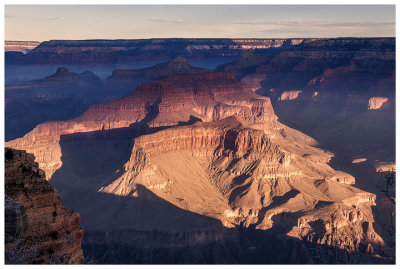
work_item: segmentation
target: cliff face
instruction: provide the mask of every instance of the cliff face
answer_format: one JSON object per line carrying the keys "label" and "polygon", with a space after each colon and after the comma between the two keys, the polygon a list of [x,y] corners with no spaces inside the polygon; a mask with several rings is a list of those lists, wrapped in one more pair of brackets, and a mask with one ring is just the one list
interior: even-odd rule
{"label": "cliff face", "polygon": [[5,148],[5,169],[6,221],[6,263],[39,263],[43,264],[54,263],[80,263],[83,259],[83,255],[81,247],[81,241],[83,237],[83,231],[80,224],[80,218],[79,214],[63,206],[57,192],[45,178],[44,172],[38,168],[38,164],[34,162],[34,156],[23,151],[20,151],[9,148]]}
{"label": "cliff face", "polygon": [[278,91],[278,97],[283,92],[289,90],[332,92],[344,94],[374,91],[389,94],[394,85],[393,71],[395,66],[395,39],[388,38],[368,39],[339,39],[306,39],[297,46],[281,49],[269,55],[257,54],[244,54],[234,62],[219,66],[217,70],[224,70],[233,72],[245,81],[250,81],[254,78],[265,77],[261,82],[262,87],[266,92],[273,88]]}
{"label": "cliff face", "polygon": [[[258,49],[262,50],[279,47],[298,43],[300,40],[270,39],[171,39],[148,39],[126,40],[57,40],[43,42],[28,55],[6,55],[6,63],[34,63],[38,64],[45,63],[111,63],[130,62],[142,59],[162,59],[169,60],[171,56],[182,56],[192,58],[219,57],[234,56],[240,55],[242,51],[250,49]],[[81,55],[84,50],[85,52],[84,56]]]}
{"label": "cliff face", "polygon": [[[180,208],[218,219],[227,227],[251,227],[264,230],[275,229],[287,229],[288,235],[312,242],[335,246],[351,251],[356,251],[359,246],[369,246],[370,253],[382,253],[385,244],[372,228],[373,219],[371,208],[375,203],[375,195],[360,190],[349,185],[354,183],[354,178],[346,173],[334,170],[325,163],[329,158],[329,153],[317,152],[307,156],[297,149],[303,146],[307,152],[307,146],[300,143],[291,147],[285,145],[292,134],[290,128],[280,132],[271,130],[267,132],[250,127],[246,122],[232,116],[220,121],[215,121],[208,123],[197,123],[191,126],[174,127],[135,139],[130,160],[124,165],[125,173],[107,186],[101,188],[99,192],[110,193],[120,196],[140,197],[140,188],[145,187],[161,198]],[[336,219],[330,227],[331,218]],[[368,232],[364,232],[364,227],[369,227]]]}
{"label": "cliff face", "polygon": [[[281,122],[314,137],[324,148],[329,148],[335,155],[331,165],[339,170],[348,171],[356,178],[355,185],[376,195],[376,210],[374,210],[375,227],[377,231],[387,230],[379,227],[386,227],[389,222],[391,205],[383,202],[385,198],[379,189],[375,187],[381,176],[375,172],[381,163],[389,163],[388,167],[394,163],[395,157],[395,39],[337,39],[325,40],[305,40],[297,46],[290,49],[283,49],[272,55],[243,55],[241,60],[219,67],[219,70],[232,70],[247,85],[259,85],[258,93],[269,97]],[[379,232],[386,243],[394,240],[389,236],[384,236],[385,232]],[[295,91],[302,91],[296,98],[292,98]],[[329,238],[319,238],[319,241],[327,242]],[[352,162],[357,159],[364,160],[363,162]],[[355,233],[361,233],[359,229],[354,228]],[[366,223],[363,231],[369,230]],[[340,206],[339,211],[344,209]]]}
{"label": "cliff face", "polygon": [[303,50],[327,50],[334,49],[339,46],[351,50],[358,49],[361,47],[368,47],[373,49],[387,47],[387,40],[392,41],[395,39],[385,38],[364,38],[360,39],[354,38],[318,39],[176,39],[173,38],[169,39],[106,40],[55,40],[43,42],[29,53],[26,55],[16,55],[6,54],[6,63],[33,63],[37,64],[48,63],[113,63],[130,62],[142,59],[163,59],[167,60],[178,55],[190,58],[224,57],[231,56],[240,56],[244,51],[251,50],[256,50],[262,52],[268,52],[271,48],[276,49],[297,48]]}
{"label": "cliff face", "polygon": [[47,177],[51,178],[52,174],[61,167],[61,150],[59,144],[60,136],[80,132],[86,132],[127,127],[132,124],[144,121],[150,126],[169,126],[190,121],[191,117],[206,121],[218,120],[231,115],[239,115],[247,120],[262,123],[276,119],[269,98],[262,97],[255,94],[252,89],[237,81],[232,73],[223,72],[209,73],[172,75],[154,82],[142,84],[130,96],[105,104],[92,106],[81,116],[73,120],[62,122],[49,122],[38,125],[34,130],[21,138],[6,143],[10,146],[19,149],[24,149],[36,156],[41,168],[46,172]]}

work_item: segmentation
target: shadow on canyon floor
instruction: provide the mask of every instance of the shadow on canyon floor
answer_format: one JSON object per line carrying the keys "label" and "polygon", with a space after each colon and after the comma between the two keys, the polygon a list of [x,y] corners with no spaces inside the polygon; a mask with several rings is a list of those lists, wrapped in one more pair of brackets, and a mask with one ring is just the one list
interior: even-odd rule
{"label": "shadow on canyon floor", "polygon": [[[286,235],[302,213],[298,212],[277,214],[272,219],[273,227],[268,230],[260,230],[242,227],[230,228],[223,227],[218,220],[196,214],[176,207],[164,201],[142,186],[139,186],[139,197],[119,197],[108,194],[98,193],[100,199],[107,203],[119,201],[126,204],[125,208],[135,215],[131,220],[125,219],[119,219],[110,211],[106,210],[100,205],[103,214],[119,222],[124,221],[130,225],[134,225],[135,220],[143,221],[142,227],[119,229],[116,226],[113,230],[87,229],[82,245],[85,257],[98,264],[313,264],[344,264],[391,263],[391,260],[366,255],[366,247],[361,246],[357,253],[349,253],[343,250],[314,242],[306,242]],[[317,221],[311,224],[317,230],[325,229],[323,223]],[[82,218],[89,217],[82,213]]]}

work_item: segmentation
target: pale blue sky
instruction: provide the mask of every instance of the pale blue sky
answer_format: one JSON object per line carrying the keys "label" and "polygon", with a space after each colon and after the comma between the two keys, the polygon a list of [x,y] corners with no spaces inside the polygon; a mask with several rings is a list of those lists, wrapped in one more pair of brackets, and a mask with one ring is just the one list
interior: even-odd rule
{"label": "pale blue sky", "polygon": [[5,40],[33,40],[42,41],[56,39],[113,39],[177,37],[222,38],[276,38],[299,37],[378,37],[395,36],[395,5],[377,6],[352,6],[348,5],[324,6],[308,5],[300,6],[266,5],[262,6],[248,5],[220,5],[216,6],[206,5],[201,6],[191,5],[183,6],[173,5],[167,6],[155,5],[151,6],[97,5],[86,6],[82,5],[5,5]]}

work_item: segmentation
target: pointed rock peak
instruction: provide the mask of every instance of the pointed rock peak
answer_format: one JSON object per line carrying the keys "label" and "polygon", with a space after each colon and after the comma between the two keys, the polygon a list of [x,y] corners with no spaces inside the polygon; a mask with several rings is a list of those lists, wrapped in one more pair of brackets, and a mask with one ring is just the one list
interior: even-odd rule
{"label": "pointed rock peak", "polygon": [[174,63],[186,63],[187,65],[187,62],[185,58],[181,56],[178,56],[171,61]]}
{"label": "pointed rock peak", "polygon": [[67,79],[73,76],[73,75],[77,75],[75,73],[71,73],[66,67],[59,67],[56,72],[52,75],[48,76],[47,79]]}
{"label": "pointed rock peak", "polygon": [[56,72],[55,75],[63,75],[68,74],[70,73],[68,69],[65,67],[59,67]]}
{"label": "pointed rock peak", "polygon": [[172,60],[171,61],[167,63],[167,66],[171,68],[171,67],[186,68],[192,68],[192,66],[188,64],[185,58],[181,56],[178,56]]}
{"label": "pointed rock peak", "polygon": [[161,63],[160,67],[166,68],[169,70],[173,70],[173,71],[182,73],[184,70],[184,72],[188,72],[194,70],[195,68],[189,64],[187,63],[186,59],[181,56],[178,56],[172,60],[168,62],[163,65]]}

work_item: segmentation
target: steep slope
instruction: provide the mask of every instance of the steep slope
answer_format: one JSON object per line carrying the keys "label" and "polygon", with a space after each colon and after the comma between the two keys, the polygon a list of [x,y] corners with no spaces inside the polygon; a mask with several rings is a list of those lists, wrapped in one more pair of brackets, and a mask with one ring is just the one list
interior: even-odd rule
{"label": "steep slope", "polygon": [[[322,244],[337,245],[351,251],[357,250],[360,245],[369,246],[372,254],[375,247],[380,254],[385,244],[372,228],[373,220],[371,206],[375,204],[375,196],[348,185],[354,183],[354,178],[345,173],[333,170],[324,161],[322,152],[312,158],[303,155],[301,151],[288,147],[284,150],[282,137],[277,138],[278,134],[250,128],[247,122],[232,116],[223,120],[166,129],[152,134],[141,136],[135,139],[130,160],[124,165],[125,173],[106,187],[102,187],[99,191],[125,197],[137,197],[143,186],[159,197],[183,209],[218,219],[227,227],[241,226],[262,229],[289,229],[289,235],[303,239],[325,238]],[[367,234],[362,229],[369,226]],[[325,158],[329,159],[329,155],[325,153]],[[333,216],[336,220],[331,224]]]}
{"label": "steep slope", "polygon": [[5,179],[6,213],[5,217],[6,223],[6,263],[80,263],[83,259],[83,255],[81,247],[81,242],[83,235],[83,231],[80,225],[80,218],[79,214],[63,206],[57,192],[45,178],[44,172],[38,168],[38,164],[34,162],[34,156],[23,151],[19,151],[9,148],[5,148]]}

